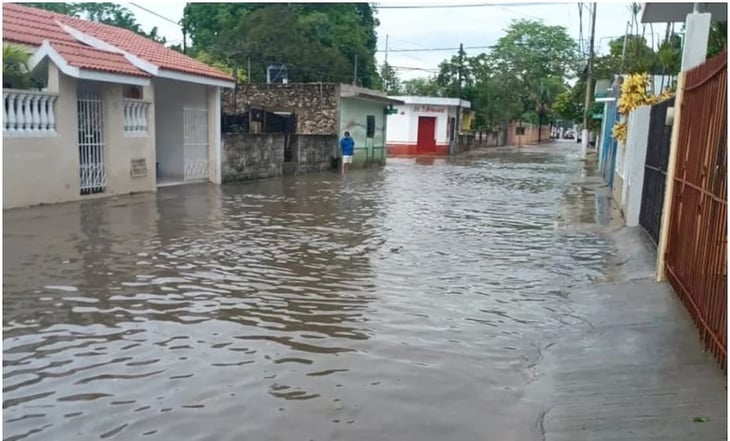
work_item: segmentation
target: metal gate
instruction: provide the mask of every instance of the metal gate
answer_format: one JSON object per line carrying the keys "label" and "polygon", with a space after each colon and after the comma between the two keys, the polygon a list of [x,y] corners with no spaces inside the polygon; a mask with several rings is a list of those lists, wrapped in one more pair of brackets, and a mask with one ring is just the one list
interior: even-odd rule
{"label": "metal gate", "polygon": [[639,222],[656,244],[658,243],[660,230],[666,181],[667,167],[671,140],[672,126],[666,125],[666,117],[668,108],[673,107],[675,98],[652,106],[650,120],[647,150],[645,164],[644,181]]}
{"label": "metal gate", "polygon": [[103,101],[96,92],[80,91],[77,98],[79,159],[80,163],[80,194],[84,195],[104,192],[106,185],[106,177],[103,134]]}
{"label": "metal gate", "polygon": [[667,278],[685,305],[698,328],[705,348],[713,354],[725,369],[726,365],[727,263],[727,53],[724,52],[686,73],[684,92],[682,103],[672,201],[665,265]]}
{"label": "metal gate", "polygon": [[184,181],[191,181],[206,180],[209,178],[208,155],[208,111],[205,109],[198,109],[186,108],[183,111],[184,123]]}

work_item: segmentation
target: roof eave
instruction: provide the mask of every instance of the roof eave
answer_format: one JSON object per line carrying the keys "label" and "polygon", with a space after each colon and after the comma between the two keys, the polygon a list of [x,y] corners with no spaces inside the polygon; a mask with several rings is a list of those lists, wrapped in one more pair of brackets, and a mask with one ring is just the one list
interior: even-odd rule
{"label": "roof eave", "polygon": [[[669,3],[647,2],[642,5],[642,10],[641,23],[670,23],[685,22],[687,15],[693,12],[694,8],[694,3]],[[713,22],[721,22],[727,20],[727,3],[701,3],[699,12],[706,12],[711,14]]]}
{"label": "roof eave", "polygon": [[357,98],[369,101],[377,102],[385,104],[394,105],[401,105],[406,103],[403,101],[383,96],[371,94],[361,92],[354,94],[346,95],[342,95],[342,98]]}
{"label": "roof eave", "polygon": [[168,79],[217,87],[227,88],[231,89],[235,87],[235,83],[232,78],[228,80],[183,72],[166,69],[159,69],[156,77]]}
{"label": "roof eave", "polygon": [[28,64],[30,69],[33,70],[47,58],[56,65],[62,73],[73,78],[88,80],[141,86],[148,86],[150,83],[150,78],[141,76],[130,75],[86,69],[70,65],[66,59],[57,51],[54,49],[49,41],[45,40],[38,50],[31,57]]}

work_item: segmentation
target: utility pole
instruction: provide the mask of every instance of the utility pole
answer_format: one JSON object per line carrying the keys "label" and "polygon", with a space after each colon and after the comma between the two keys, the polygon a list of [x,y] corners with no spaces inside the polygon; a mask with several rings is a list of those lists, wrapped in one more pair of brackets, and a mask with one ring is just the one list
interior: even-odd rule
{"label": "utility pole", "polygon": [[385,54],[384,59],[386,66],[388,63],[388,52],[389,40],[389,36],[387,33],[386,35],[385,50]]}
{"label": "utility pole", "polygon": [[589,50],[589,56],[587,66],[587,72],[585,104],[583,121],[582,138],[582,144],[583,152],[587,151],[588,143],[588,137],[589,133],[588,128],[589,115],[592,95],[591,91],[592,75],[594,52],[595,27],[596,21],[597,3],[594,1],[592,11],[592,20],[590,41]]}
{"label": "utility pole", "polygon": [[[388,75],[390,75],[390,68],[388,64],[388,52],[389,40],[389,36],[387,33],[386,35],[385,50],[383,76]],[[382,91],[386,92],[386,91],[390,90],[388,89],[390,85],[386,83],[387,79],[383,78],[382,85]]]}
{"label": "utility pole", "polygon": [[[628,35],[631,23],[628,20],[627,23],[623,45],[621,59],[621,72],[619,72],[620,75],[623,74],[624,64],[627,45],[627,43]],[[669,26],[667,26],[667,29],[669,29]]]}
{"label": "utility pole", "polygon": [[450,144],[451,154],[454,154],[454,149],[455,145],[459,140],[459,132],[461,116],[462,83],[463,61],[463,44],[461,42],[459,52],[458,82],[458,100],[457,111],[455,121],[455,127],[453,128],[454,136],[454,140]]}
{"label": "utility pole", "polygon": [[353,82],[353,86],[356,86],[357,84],[357,74],[358,60],[358,56],[359,55],[355,54],[354,61],[354,65]]}

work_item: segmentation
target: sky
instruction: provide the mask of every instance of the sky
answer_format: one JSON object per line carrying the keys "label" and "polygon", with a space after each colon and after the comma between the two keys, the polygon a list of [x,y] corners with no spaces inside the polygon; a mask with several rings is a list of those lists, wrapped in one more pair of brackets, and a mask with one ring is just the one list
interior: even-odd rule
{"label": "sky", "polygon": [[[487,3],[477,0],[437,0],[417,1],[401,0],[380,2],[377,16],[381,24],[377,29],[379,50],[376,57],[379,64],[384,61],[387,35],[389,50],[446,48],[458,48],[461,42],[466,48],[474,46],[479,47],[494,45],[512,21],[519,19],[542,20],[545,24],[564,26],[577,41],[581,33],[581,14],[583,34],[587,50],[587,42],[590,35],[590,20],[589,3],[585,3],[580,15],[578,2],[512,2],[503,0],[498,3]],[[182,18],[185,2],[142,1],[131,3],[118,2],[133,11],[138,21],[146,31],[157,25],[159,31],[171,44],[182,43],[182,34],[179,26],[170,22],[177,22]],[[606,53],[611,39],[623,36],[631,16],[628,2],[602,2],[597,4],[595,48],[598,55]],[[404,80],[431,75],[441,61],[455,54],[455,51],[388,52],[388,63],[396,67],[400,78]],[[408,9],[386,8],[403,5],[449,5],[449,8],[412,8]],[[654,26],[653,33],[657,42],[663,35],[665,26]],[[467,55],[476,55],[487,50],[483,49],[466,49]],[[644,32],[650,43],[652,30],[648,26]],[[165,17],[171,21],[164,20],[158,16]]]}

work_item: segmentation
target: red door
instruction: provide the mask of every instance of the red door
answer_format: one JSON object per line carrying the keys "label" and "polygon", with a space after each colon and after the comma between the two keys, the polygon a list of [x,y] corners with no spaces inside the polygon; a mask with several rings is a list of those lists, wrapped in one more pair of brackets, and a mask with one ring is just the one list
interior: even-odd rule
{"label": "red door", "polygon": [[436,151],[436,141],[435,137],[436,119],[435,117],[419,117],[418,122],[417,152],[420,154],[434,154]]}

